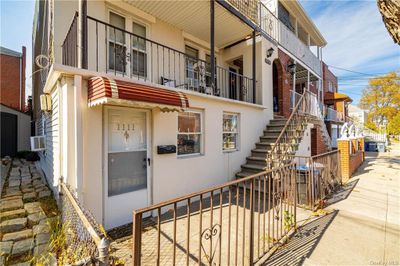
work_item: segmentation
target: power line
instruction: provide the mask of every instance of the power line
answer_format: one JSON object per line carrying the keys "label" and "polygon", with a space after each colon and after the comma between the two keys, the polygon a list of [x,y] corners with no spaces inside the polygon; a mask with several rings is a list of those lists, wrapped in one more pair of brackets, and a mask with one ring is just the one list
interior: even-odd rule
{"label": "power line", "polygon": [[[358,74],[368,76],[374,76],[385,75],[388,73],[378,73],[372,74],[366,73],[355,71],[348,69],[340,67],[329,65],[327,66],[330,67],[341,70],[349,72]],[[396,72],[398,71],[393,71]]]}

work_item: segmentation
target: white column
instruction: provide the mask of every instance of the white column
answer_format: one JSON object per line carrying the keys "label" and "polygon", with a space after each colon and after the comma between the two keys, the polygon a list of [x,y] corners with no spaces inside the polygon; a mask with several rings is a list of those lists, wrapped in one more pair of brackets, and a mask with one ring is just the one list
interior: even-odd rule
{"label": "white column", "polygon": [[61,114],[60,118],[61,128],[61,144],[61,174],[64,178],[64,182],[71,186],[74,190],[76,187],[75,169],[74,150],[75,149],[74,142],[74,98],[73,83],[71,78],[63,77],[60,82],[61,89],[60,94]]}
{"label": "white column", "polygon": [[82,76],[76,74],[74,77],[74,120],[74,137],[75,157],[74,155],[75,163],[75,167],[76,187],[78,199],[83,201],[82,193],[83,189],[82,190],[83,182],[83,141],[82,118],[82,93],[83,85]]}

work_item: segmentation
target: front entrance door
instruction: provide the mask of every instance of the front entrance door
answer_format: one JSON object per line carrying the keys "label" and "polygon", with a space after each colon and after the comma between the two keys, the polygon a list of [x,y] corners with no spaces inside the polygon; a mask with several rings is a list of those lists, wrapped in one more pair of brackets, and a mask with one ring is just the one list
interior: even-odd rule
{"label": "front entrance door", "polygon": [[105,194],[105,225],[106,229],[132,222],[132,210],[148,206],[149,200],[148,185],[150,165],[149,146],[149,113],[146,111],[142,111],[126,108],[107,108],[106,115],[106,149]]}

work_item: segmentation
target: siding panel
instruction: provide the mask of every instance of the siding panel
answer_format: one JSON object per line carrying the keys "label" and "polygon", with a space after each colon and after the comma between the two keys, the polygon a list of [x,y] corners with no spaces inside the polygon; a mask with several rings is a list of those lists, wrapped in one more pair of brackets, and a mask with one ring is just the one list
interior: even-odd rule
{"label": "siding panel", "polygon": [[38,132],[45,135],[46,150],[39,153],[40,159],[40,164],[43,171],[50,186],[56,186],[58,182],[60,161],[59,160],[60,145],[59,140],[59,117],[60,113],[59,102],[59,90],[57,89],[51,94],[52,102],[52,112],[41,115],[37,125]]}

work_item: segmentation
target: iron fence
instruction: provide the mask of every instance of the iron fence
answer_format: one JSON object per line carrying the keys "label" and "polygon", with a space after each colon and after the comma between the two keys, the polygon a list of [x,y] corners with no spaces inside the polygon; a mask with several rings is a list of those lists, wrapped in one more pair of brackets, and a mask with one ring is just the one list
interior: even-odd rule
{"label": "iron fence", "polygon": [[133,217],[133,255],[134,265],[237,265],[252,265],[258,261],[286,236],[296,229],[296,187],[295,182],[296,164],[290,164],[283,167],[263,172],[241,179],[230,182],[205,190],[191,194],[135,211]]}
{"label": "iron fence", "polygon": [[297,185],[298,197],[297,199],[298,203],[306,206],[312,209],[319,208],[323,208],[325,205],[325,200],[334,192],[338,185],[342,185],[340,153],[338,150],[328,152],[310,157],[296,156],[294,160],[297,166]]}
{"label": "iron fence", "polygon": [[77,67],[78,65],[78,13],[76,12],[72,20],[70,27],[64,40],[62,46],[62,63],[65,65]]}
{"label": "iron fence", "polygon": [[[228,69],[215,65],[215,81],[211,77],[211,61],[210,56],[206,56],[206,60],[199,59],[196,55],[182,52],[176,49],[115,26],[92,17],[88,16],[87,21],[88,29],[87,33],[88,37],[88,69],[104,73],[110,73],[116,76],[125,77],[170,87],[192,91],[251,103],[255,103],[255,96],[253,90],[253,80],[234,69]],[[67,35],[62,46],[63,52],[63,64],[76,67],[78,50],[77,41],[77,13],[74,17]]]}
{"label": "iron fence", "polygon": [[102,231],[93,216],[82,207],[77,199],[70,190],[66,184],[61,181],[59,185],[59,207],[61,214],[61,227],[60,229],[65,238],[65,247],[56,247],[60,249],[58,254],[60,262],[75,265],[89,265],[93,264],[106,265],[108,264],[108,241],[103,234]]}

